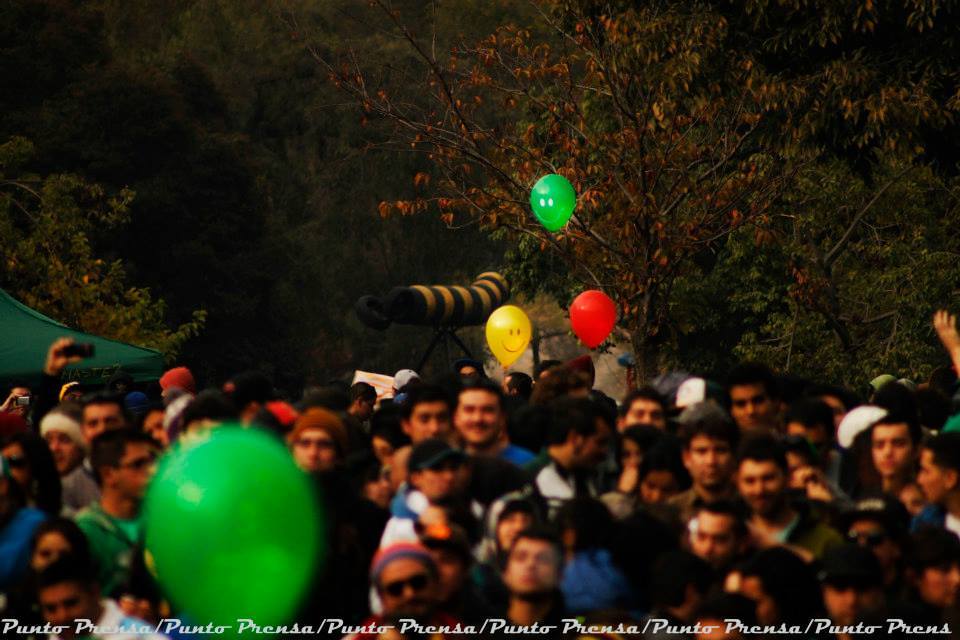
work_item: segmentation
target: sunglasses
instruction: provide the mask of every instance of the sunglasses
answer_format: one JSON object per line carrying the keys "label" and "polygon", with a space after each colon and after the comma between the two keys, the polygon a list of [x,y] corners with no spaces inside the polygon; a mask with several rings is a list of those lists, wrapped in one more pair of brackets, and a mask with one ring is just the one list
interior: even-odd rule
{"label": "sunglasses", "polygon": [[882,531],[875,530],[866,532],[849,531],[846,536],[848,541],[859,544],[861,541],[865,542],[868,547],[874,547],[885,541],[888,536]]}
{"label": "sunglasses", "polygon": [[416,594],[428,587],[429,581],[427,574],[421,573],[413,576],[405,580],[400,580],[389,583],[383,585],[382,590],[387,594],[393,597],[399,597],[403,595],[408,585]]}
{"label": "sunglasses", "polygon": [[23,468],[27,466],[28,462],[25,456],[9,456],[5,458],[10,468]]}
{"label": "sunglasses", "polygon": [[155,463],[157,456],[155,455],[147,455],[119,465],[120,468],[126,468],[138,471],[148,468]]}

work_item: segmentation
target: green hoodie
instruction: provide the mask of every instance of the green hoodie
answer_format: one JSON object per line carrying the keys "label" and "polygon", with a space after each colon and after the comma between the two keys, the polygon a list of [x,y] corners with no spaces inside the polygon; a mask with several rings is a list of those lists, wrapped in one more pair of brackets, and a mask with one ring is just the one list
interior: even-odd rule
{"label": "green hoodie", "polygon": [[76,517],[76,523],[86,536],[90,545],[91,553],[98,565],[98,581],[104,596],[112,596],[115,590],[125,585],[129,578],[132,564],[134,551],[142,536],[142,527],[139,519],[127,520],[116,518],[106,513],[99,503],[94,503],[78,513]]}

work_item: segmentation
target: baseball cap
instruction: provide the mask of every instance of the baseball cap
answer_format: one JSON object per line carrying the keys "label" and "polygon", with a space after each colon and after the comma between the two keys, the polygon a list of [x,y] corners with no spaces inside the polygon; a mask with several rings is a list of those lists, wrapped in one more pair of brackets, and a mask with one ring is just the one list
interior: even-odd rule
{"label": "baseball cap", "polygon": [[408,467],[411,472],[433,468],[447,460],[459,462],[463,462],[466,458],[465,454],[441,439],[433,438],[422,441],[414,446],[408,460]]}
{"label": "baseball cap", "polygon": [[897,499],[888,495],[878,495],[858,500],[852,508],[840,514],[839,523],[844,530],[850,526],[854,521],[867,519],[879,522],[883,525],[889,535],[897,536],[906,533],[910,520],[910,515],[902,503]]}
{"label": "baseball cap", "polygon": [[882,570],[876,557],[871,551],[855,544],[844,544],[830,549],[826,551],[821,561],[821,568],[817,576],[821,582],[829,584],[845,583],[865,586],[882,584]]}
{"label": "baseball cap", "polygon": [[406,385],[415,380],[419,380],[420,378],[419,374],[415,371],[410,369],[404,369],[397,371],[394,375],[393,387],[398,391],[402,390]]}
{"label": "baseball cap", "polygon": [[837,438],[840,446],[846,449],[851,447],[857,435],[866,430],[888,415],[888,410],[879,406],[869,405],[863,405],[853,409],[845,415],[838,428]]}

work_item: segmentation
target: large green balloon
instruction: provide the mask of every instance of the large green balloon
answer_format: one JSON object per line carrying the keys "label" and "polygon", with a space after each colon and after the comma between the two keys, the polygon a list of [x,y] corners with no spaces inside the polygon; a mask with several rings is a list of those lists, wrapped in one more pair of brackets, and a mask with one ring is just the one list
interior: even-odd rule
{"label": "large green balloon", "polygon": [[568,180],[559,174],[548,174],[540,179],[533,187],[530,202],[535,215],[547,230],[554,232],[562,228],[570,218],[576,205],[576,192]]}
{"label": "large green balloon", "polygon": [[193,623],[236,624],[236,618],[251,618],[261,625],[284,624],[293,616],[320,560],[321,516],[311,480],[295,465],[288,450],[268,433],[228,425],[213,430],[207,439],[179,448],[164,457],[149,488],[145,504],[146,547],[158,580],[177,611],[184,613]]}

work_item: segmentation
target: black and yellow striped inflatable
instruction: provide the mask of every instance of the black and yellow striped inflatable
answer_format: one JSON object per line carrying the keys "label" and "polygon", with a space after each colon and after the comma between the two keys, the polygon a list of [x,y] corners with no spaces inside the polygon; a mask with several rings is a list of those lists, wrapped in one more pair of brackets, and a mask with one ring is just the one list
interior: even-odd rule
{"label": "black and yellow striped inflatable", "polygon": [[494,310],[506,302],[510,293],[508,282],[500,273],[487,272],[480,275],[469,287],[437,285],[417,285],[393,288],[386,297],[364,296],[357,301],[355,308],[359,319],[372,328],[384,330],[392,323],[444,327],[457,327],[483,324]]}

